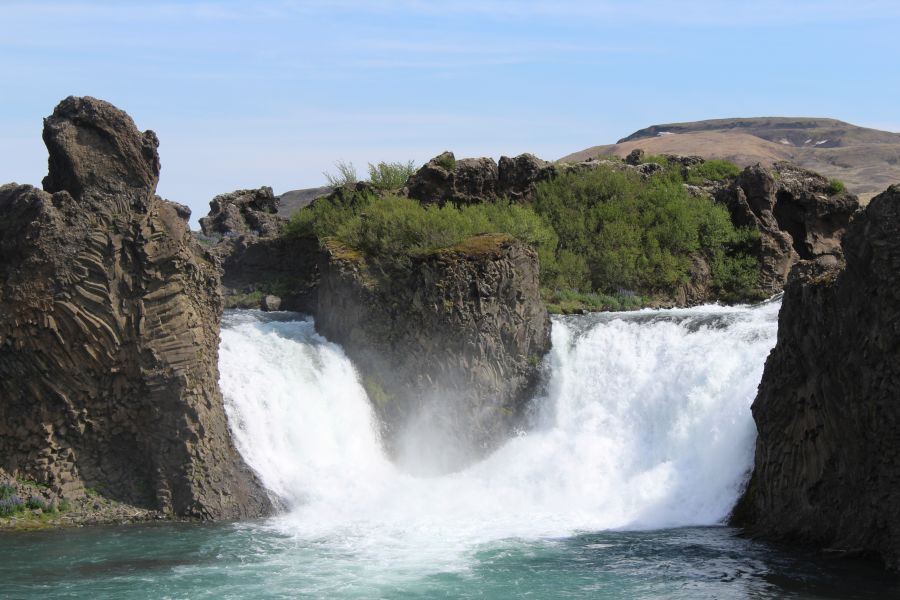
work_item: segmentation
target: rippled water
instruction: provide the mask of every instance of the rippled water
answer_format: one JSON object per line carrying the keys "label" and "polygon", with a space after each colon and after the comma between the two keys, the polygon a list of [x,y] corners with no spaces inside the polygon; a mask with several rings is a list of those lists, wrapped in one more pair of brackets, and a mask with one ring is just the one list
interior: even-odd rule
{"label": "rippled water", "polygon": [[586,533],[564,538],[498,540],[470,547],[458,568],[429,570],[359,561],[351,545],[334,546],[329,540],[290,535],[274,522],[215,526],[166,524],[150,526],[103,527],[64,531],[21,533],[0,537],[0,598],[154,599],[333,598],[592,598],[633,599],[656,598],[695,599],[717,598],[878,599],[900,597],[898,581],[867,564],[816,558],[796,551],[786,553],[767,545],[738,538],[730,528],[713,527],[635,532]]}

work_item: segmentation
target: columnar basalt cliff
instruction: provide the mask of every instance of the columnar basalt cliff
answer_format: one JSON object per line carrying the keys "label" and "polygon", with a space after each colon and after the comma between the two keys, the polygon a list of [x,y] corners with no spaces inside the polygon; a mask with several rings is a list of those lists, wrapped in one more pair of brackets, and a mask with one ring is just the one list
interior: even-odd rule
{"label": "columnar basalt cliff", "polygon": [[550,321],[539,295],[537,255],[529,247],[504,235],[483,235],[454,247],[411,259],[410,263],[387,272],[338,242],[328,242],[322,261],[316,327],[323,335],[341,344],[361,373],[383,427],[384,441],[393,455],[412,469],[441,470],[455,469],[487,453],[509,436],[521,421],[525,404],[538,381],[541,360],[549,348]]}
{"label": "columnar basalt cliff", "polygon": [[758,432],[754,473],[732,519],[758,536],[810,543],[839,552],[877,554],[892,568],[900,568],[900,377],[900,186],[895,185],[872,200],[866,209],[856,215],[842,240],[846,266],[822,258],[798,264],[792,271],[779,316],[778,342],[768,359],[753,410]]}
{"label": "columnar basalt cliff", "polygon": [[128,115],[108,103],[91,98],[68,97],[44,123],[44,139],[49,151],[49,171],[43,191],[24,184],[0,186],[0,450],[0,469],[46,485],[57,494],[78,498],[87,486],[112,499],[173,516],[211,519],[256,516],[271,510],[269,500],[232,445],[217,381],[218,328],[222,306],[217,266],[190,235],[184,209],[155,195],[160,166],[155,133],[139,132]]}
{"label": "columnar basalt cliff", "polygon": [[799,261],[829,256],[831,264],[837,264],[841,256],[841,237],[852,215],[859,207],[858,197],[846,191],[834,189],[832,182],[818,174],[784,162],[780,162],[770,169],[757,166],[747,167],[733,182],[714,191],[716,199],[728,207],[735,225],[754,228],[760,232],[759,255],[761,266],[761,287],[764,292],[774,294],[784,287],[792,266]]}

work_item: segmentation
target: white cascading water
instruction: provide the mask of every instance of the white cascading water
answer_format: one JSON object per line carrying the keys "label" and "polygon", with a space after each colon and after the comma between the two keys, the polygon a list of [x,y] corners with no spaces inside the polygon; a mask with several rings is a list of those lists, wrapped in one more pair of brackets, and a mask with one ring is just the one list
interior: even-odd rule
{"label": "white cascading water", "polygon": [[306,539],[325,540],[344,551],[382,561],[427,563],[434,568],[453,560],[464,550],[492,540],[565,536],[576,532],[720,524],[733,505],[752,462],[755,433],[750,410],[766,357],[776,340],[778,301],[750,308],[709,306],[680,310],[595,315],[554,319],[547,396],[536,400],[537,414],[533,428],[510,440],[488,458],[460,472],[432,478],[416,478],[398,470],[383,454],[369,402],[352,366],[340,348],[315,334],[312,320],[290,321],[256,312],[232,313],[225,318],[220,355],[221,383],[238,449],[272,492],[283,499],[291,510],[273,522],[279,529]]}

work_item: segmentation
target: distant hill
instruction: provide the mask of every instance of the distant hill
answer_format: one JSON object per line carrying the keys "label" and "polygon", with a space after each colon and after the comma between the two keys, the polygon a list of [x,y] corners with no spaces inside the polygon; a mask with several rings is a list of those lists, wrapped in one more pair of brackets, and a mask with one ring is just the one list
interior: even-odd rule
{"label": "distant hill", "polygon": [[761,117],[722,119],[655,125],[640,130],[620,140],[615,144],[596,146],[563,157],[560,161],[576,161],[599,155],[625,156],[635,148],[640,148],[649,154],[669,153],[728,159],[742,166],[760,163],[768,166],[778,160],[788,160],[829,177],[837,177],[846,183],[849,189],[866,199],[884,190],[889,184],[900,182],[900,134],[857,126],[837,120],[823,118]]}

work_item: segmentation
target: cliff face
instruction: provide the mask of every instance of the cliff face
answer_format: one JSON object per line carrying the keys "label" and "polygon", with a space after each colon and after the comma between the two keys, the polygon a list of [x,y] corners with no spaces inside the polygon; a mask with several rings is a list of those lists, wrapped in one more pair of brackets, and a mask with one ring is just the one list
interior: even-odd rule
{"label": "cliff face", "polygon": [[270,510],[269,500],[232,445],[218,385],[217,354],[221,302],[218,267],[190,236],[183,209],[154,195],[160,166],[154,132],[139,132],[128,115],[105,102],[91,98],[68,97],[45,122],[44,138],[51,157],[43,191],[26,185],[8,184],[0,189],[0,468],[47,485],[57,494],[78,497],[89,486],[112,499],[174,515],[204,518],[236,518],[262,514]]}
{"label": "cliff face", "polygon": [[760,239],[758,252],[761,264],[761,287],[764,292],[774,295],[784,287],[792,266],[800,260],[808,260],[828,256],[830,264],[837,264],[841,256],[840,240],[851,216],[859,207],[858,198],[849,192],[835,190],[827,179],[818,174],[781,161],[772,169],[755,166],[746,168],[730,185],[722,187],[714,192],[716,199],[726,205],[736,226],[753,228],[759,231]]}
{"label": "cliff face", "polygon": [[872,200],[867,209],[856,216],[842,239],[846,267],[821,259],[797,265],[786,288],[779,318],[778,343],[768,359],[753,410],[758,432],[754,473],[744,497],[735,509],[734,521],[758,535],[814,544],[839,551],[872,553],[881,556],[890,567],[900,568],[900,379],[900,186],[893,186]]}
{"label": "cliff face", "polygon": [[322,260],[316,326],[323,335],[341,344],[358,369],[383,426],[384,441],[390,452],[409,469],[428,472],[453,470],[487,453],[510,435],[521,418],[525,401],[537,382],[540,361],[549,348],[550,321],[539,295],[537,255],[530,248],[503,235],[478,236],[456,247],[411,260],[410,264],[387,273],[368,263],[356,252],[331,241]]}

